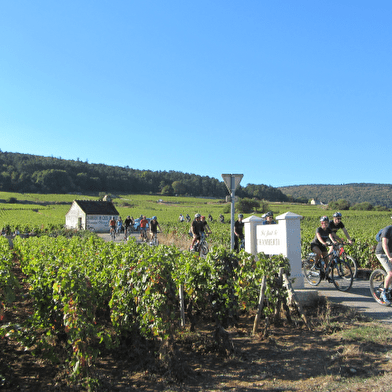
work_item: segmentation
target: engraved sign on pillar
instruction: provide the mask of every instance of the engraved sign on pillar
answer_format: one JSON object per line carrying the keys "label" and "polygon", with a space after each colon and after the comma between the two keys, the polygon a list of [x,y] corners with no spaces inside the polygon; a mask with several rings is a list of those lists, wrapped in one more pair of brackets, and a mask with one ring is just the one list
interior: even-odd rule
{"label": "engraved sign on pillar", "polygon": [[281,228],[278,223],[273,225],[257,225],[257,252],[263,252],[267,254],[280,254],[282,251],[282,237]]}

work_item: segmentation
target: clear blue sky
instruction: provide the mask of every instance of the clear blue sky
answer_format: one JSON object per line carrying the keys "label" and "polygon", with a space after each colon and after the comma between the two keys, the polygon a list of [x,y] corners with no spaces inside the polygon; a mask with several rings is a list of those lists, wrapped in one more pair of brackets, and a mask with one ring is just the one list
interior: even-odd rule
{"label": "clear blue sky", "polygon": [[0,0],[0,147],[2,151],[26,153],[143,169],[193,173],[221,179],[221,173],[239,173],[244,175],[241,186],[250,183],[277,186],[304,184],[337,184],[357,182],[392,183],[390,174],[383,167],[391,157],[392,124],[392,1],[332,0],[269,0],[214,0],[182,1],[178,0],[112,1],[92,0],[42,1]]}

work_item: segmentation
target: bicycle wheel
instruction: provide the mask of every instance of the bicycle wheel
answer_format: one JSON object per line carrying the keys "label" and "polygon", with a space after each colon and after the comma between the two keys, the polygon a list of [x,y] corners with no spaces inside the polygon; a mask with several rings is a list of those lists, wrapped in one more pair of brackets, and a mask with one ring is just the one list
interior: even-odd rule
{"label": "bicycle wheel", "polygon": [[343,260],[339,259],[336,261],[332,261],[331,279],[332,279],[334,285],[338,290],[343,291],[348,291],[352,287],[353,279],[353,274],[350,265]]}
{"label": "bicycle wheel", "polygon": [[200,255],[201,257],[205,258],[209,251],[207,243],[203,242],[204,243],[200,244]]}
{"label": "bicycle wheel", "polygon": [[379,269],[375,270],[371,273],[369,281],[370,285],[370,291],[373,297],[378,304],[385,306],[389,306],[380,298],[381,294],[384,290],[384,282],[386,274],[385,270],[384,270]]}
{"label": "bicycle wheel", "polygon": [[344,259],[349,265],[351,269],[353,274],[353,278],[355,279],[356,278],[358,269],[356,260],[350,256],[346,255]]}
{"label": "bicycle wheel", "polygon": [[306,279],[310,285],[316,286],[320,283],[321,279],[320,268],[316,267],[316,265],[314,259],[308,257],[307,259],[303,260],[302,261],[302,267],[304,275]]}

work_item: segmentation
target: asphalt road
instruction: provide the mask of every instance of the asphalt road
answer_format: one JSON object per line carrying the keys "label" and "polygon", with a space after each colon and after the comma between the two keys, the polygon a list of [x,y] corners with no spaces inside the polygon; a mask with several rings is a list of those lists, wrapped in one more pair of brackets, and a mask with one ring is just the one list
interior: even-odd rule
{"label": "asphalt road", "polygon": [[324,296],[333,302],[339,303],[353,308],[379,321],[387,323],[392,326],[392,307],[383,306],[378,304],[371,295],[369,287],[369,281],[365,280],[355,279],[352,288],[347,292],[343,292],[336,290],[333,284],[323,281],[316,287],[309,285],[305,280],[305,289],[318,291],[318,296]]}

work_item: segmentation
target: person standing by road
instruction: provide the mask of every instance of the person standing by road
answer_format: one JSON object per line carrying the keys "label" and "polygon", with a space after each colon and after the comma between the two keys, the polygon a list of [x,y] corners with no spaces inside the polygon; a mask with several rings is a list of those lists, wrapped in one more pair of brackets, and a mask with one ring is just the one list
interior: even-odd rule
{"label": "person standing by road", "polygon": [[339,212],[335,212],[333,215],[333,220],[329,222],[329,227],[332,231],[336,240],[340,241],[338,242],[343,242],[343,240],[338,236],[337,235],[337,231],[341,228],[346,237],[350,245],[354,242],[353,241],[348,233],[346,228],[342,221],[342,214]]}
{"label": "person standing by road", "polygon": [[378,242],[375,252],[376,256],[387,273],[384,282],[384,290],[380,296],[384,303],[390,306],[391,302],[388,298],[390,294],[389,286],[392,282],[392,225],[389,225],[382,230],[380,237],[381,237],[381,241]]}
{"label": "person standing by road", "polygon": [[234,249],[238,254],[239,250],[239,241],[244,239],[243,228],[244,230],[243,215],[244,214],[240,214],[239,213],[238,218],[234,224]]}

